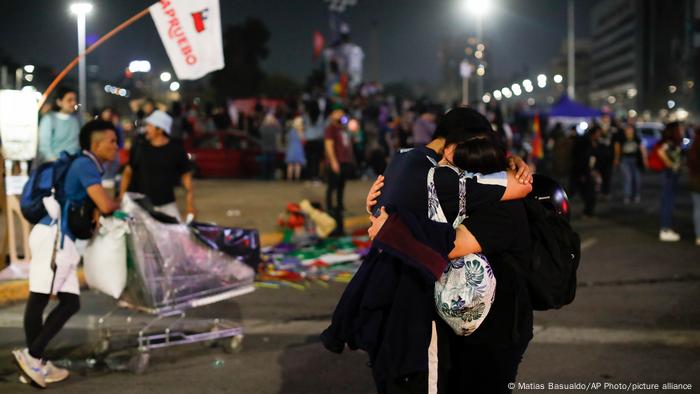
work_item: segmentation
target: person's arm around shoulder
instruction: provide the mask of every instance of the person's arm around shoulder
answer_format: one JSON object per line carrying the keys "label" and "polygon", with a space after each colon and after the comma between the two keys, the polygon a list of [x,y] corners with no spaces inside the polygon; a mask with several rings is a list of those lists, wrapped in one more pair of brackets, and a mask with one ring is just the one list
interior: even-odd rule
{"label": "person's arm around shoulder", "polygon": [[532,184],[529,182],[524,182],[517,180],[517,175],[515,171],[509,170],[506,174],[507,180],[507,184],[501,200],[502,201],[512,200],[524,198],[526,196],[532,191]]}
{"label": "person's arm around shoulder", "polygon": [[[447,256],[452,259],[475,253],[480,253],[482,250],[481,246],[475,237],[464,225],[460,225],[456,230],[456,234],[454,243],[454,247]],[[372,225],[368,229],[368,235],[371,241],[375,238],[389,217],[384,207],[380,207],[380,215],[376,217],[371,214],[369,218]]]}

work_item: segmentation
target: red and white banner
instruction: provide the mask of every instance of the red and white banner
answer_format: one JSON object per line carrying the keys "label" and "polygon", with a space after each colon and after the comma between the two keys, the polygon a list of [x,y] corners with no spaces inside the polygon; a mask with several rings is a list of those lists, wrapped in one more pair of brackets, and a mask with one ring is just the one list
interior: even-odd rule
{"label": "red and white banner", "polygon": [[149,10],[177,76],[181,80],[192,80],[200,78],[212,71],[223,69],[224,63],[219,0],[162,0],[150,7]]}

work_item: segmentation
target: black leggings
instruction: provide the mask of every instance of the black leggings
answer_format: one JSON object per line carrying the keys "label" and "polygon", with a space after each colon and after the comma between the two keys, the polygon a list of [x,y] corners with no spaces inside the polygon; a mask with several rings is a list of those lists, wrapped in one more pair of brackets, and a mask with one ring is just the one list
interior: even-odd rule
{"label": "black leggings", "polygon": [[57,295],[59,302],[43,322],[43,313],[49,301],[50,296],[45,294],[30,292],[25,311],[24,320],[24,324],[27,347],[31,356],[35,358],[43,358],[44,351],[51,339],[61,330],[68,319],[79,311],[80,307],[80,300],[78,295],[70,293],[59,292]]}

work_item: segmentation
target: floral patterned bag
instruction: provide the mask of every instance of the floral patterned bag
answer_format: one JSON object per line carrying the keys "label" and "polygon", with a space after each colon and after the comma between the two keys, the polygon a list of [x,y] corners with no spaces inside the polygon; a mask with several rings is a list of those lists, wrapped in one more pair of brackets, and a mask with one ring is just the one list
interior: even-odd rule
{"label": "floral patterned bag", "polygon": [[[490,266],[485,256],[481,254],[471,254],[450,261],[441,277],[435,284],[435,301],[438,314],[459,336],[468,336],[477,329],[486,317],[494,300],[496,285],[496,279]],[[429,216],[431,220],[444,223],[448,222],[440,205],[435,188],[434,179],[435,168],[431,168],[427,176],[429,211]],[[459,205],[459,213],[453,224],[455,228],[466,218],[466,180],[467,174],[456,167],[447,166],[459,174],[460,183],[459,188],[460,198]]]}

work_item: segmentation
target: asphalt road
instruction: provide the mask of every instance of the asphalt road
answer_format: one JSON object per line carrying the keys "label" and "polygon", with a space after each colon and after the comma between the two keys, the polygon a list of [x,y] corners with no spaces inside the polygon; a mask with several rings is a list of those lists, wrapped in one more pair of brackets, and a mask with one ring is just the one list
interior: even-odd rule
{"label": "asphalt road", "polygon": [[[644,200],[639,205],[624,205],[616,202],[600,203],[599,218],[583,221],[576,214],[573,222],[583,239],[583,258],[579,274],[579,289],[575,302],[561,310],[536,313],[536,336],[526,353],[518,375],[519,392],[579,392],[576,387],[601,392],[633,391],[631,384],[692,384],[692,390],[668,390],[662,392],[697,392],[700,385],[700,322],[700,248],[692,244],[691,204],[688,192],[682,191],[674,218],[684,240],[671,244],[658,242],[658,186],[654,177],[645,176]],[[82,296],[83,308],[52,344],[49,355],[74,371],[69,381],[50,387],[52,391],[70,393],[138,393],[145,392],[182,393],[204,392],[251,393],[372,393],[374,389],[364,353],[348,352],[338,355],[324,351],[316,336],[326,325],[344,285],[335,283],[326,288],[316,285],[304,291],[292,289],[258,289],[254,293],[206,307],[188,311],[187,324],[208,324],[215,316],[239,322],[247,330],[240,353],[228,354],[220,349],[197,344],[152,351],[147,370],[140,376],[124,370],[129,351],[116,349],[106,360],[93,363],[90,357],[96,338],[97,319],[115,306],[109,298],[87,291]],[[10,354],[11,349],[22,345],[22,304],[0,309],[0,393],[30,393],[37,389],[20,384]],[[211,201],[211,212],[202,213],[215,218],[227,209],[238,209],[244,214],[259,209],[242,202],[236,204],[216,192],[223,189],[230,196],[231,185],[223,181],[207,181],[207,201]],[[350,207],[361,211],[362,185],[358,185]],[[274,186],[262,185],[267,194],[251,200],[262,201],[278,196]],[[125,323],[128,312],[119,309],[114,325]],[[241,196],[246,194],[246,182],[234,182]],[[149,316],[137,315],[131,323],[141,323]],[[577,213],[580,200],[573,200]]]}

